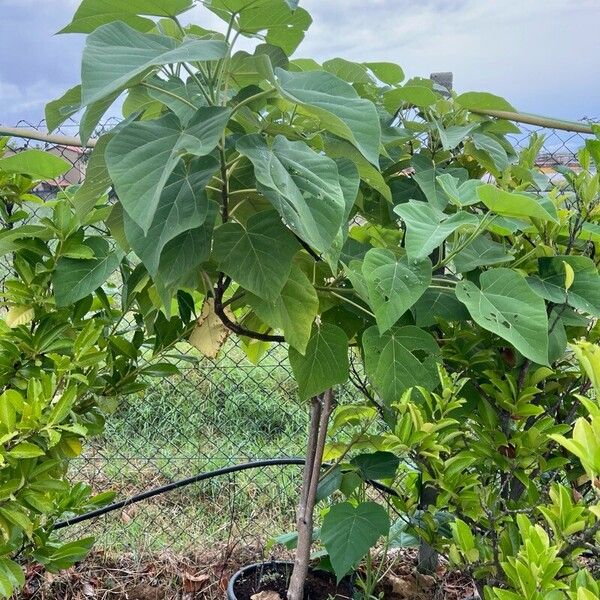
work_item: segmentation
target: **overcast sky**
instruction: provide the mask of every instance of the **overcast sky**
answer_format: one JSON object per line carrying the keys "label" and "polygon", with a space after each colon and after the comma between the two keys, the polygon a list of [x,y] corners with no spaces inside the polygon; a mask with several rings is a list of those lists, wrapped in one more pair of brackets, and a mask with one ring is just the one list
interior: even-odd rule
{"label": "overcast sky", "polygon": [[[301,0],[300,4],[311,12],[314,22],[297,54],[322,60],[337,56],[359,61],[381,60],[399,63],[408,75],[428,76],[433,71],[453,71],[456,91],[480,90],[491,91],[507,98],[521,111],[571,119],[586,117],[600,118],[600,45],[598,34],[600,19],[600,0],[398,0]],[[0,123],[11,125],[22,119],[33,123],[42,119],[44,102],[57,96],[79,81],[79,66],[83,35],[52,35],[68,22],[79,0],[0,0]],[[210,26],[216,23],[203,9],[196,9],[188,16],[202,25]]]}

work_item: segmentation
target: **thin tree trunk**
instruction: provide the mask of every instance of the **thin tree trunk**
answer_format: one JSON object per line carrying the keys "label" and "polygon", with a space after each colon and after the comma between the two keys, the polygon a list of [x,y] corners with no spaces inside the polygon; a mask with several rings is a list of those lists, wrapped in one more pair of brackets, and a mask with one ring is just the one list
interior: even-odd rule
{"label": "thin tree trunk", "polygon": [[[421,574],[435,574],[438,565],[439,555],[437,551],[425,540],[421,540],[419,544],[419,551],[417,569]],[[425,511],[430,505],[435,504],[438,493],[434,487],[426,483],[422,487],[419,503],[419,508]]]}
{"label": "thin tree trunk", "polygon": [[287,595],[287,600],[303,600],[305,583],[308,571],[313,528],[313,516],[322,460],[326,439],[328,424],[333,402],[333,391],[328,389],[325,393],[312,399],[311,410],[311,419],[308,438],[307,452],[300,498],[297,514],[297,523],[298,541],[293,571],[290,580]]}

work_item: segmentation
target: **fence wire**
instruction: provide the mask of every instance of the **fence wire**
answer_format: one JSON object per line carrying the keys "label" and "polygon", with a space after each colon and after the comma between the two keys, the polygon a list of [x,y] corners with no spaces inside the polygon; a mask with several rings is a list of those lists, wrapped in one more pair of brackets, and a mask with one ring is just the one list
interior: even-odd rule
{"label": "fence wire", "polygon": [[[152,384],[143,394],[126,399],[109,419],[103,435],[91,441],[83,456],[73,462],[72,472],[74,479],[90,482],[96,492],[115,490],[119,499],[202,472],[257,459],[302,456],[308,419],[306,406],[298,401],[286,352],[280,347],[273,347],[256,367],[250,363],[235,340],[230,339],[215,360],[198,356],[195,362],[180,361],[181,375]],[[84,531],[95,535],[101,548],[118,551],[153,552],[166,549],[183,553],[199,548],[234,543],[256,548],[257,558],[268,536],[293,529],[301,466],[267,467],[235,474],[189,486],[69,529],[67,535],[72,536]],[[577,133],[520,126],[521,134],[512,136],[511,142],[518,148],[526,147],[532,134],[544,135],[544,143],[536,164],[553,179],[556,165],[578,168],[577,153],[588,136]],[[59,181],[40,186],[38,192],[41,198],[51,198],[58,186],[80,183],[85,176],[87,151],[79,148],[24,141],[14,138],[11,143],[14,151],[34,146],[43,148],[68,160],[74,167]],[[79,125],[69,121],[58,133],[75,136]],[[21,121],[16,126],[46,130],[43,122],[34,124]],[[0,286],[11,265],[0,262]],[[98,134],[113,127],[117,121],[112,119],[101,125]],[[34,209],[34,218],[44,211],[43,205]],[[181,351],[189,353],[190,347],[182,343]]]}

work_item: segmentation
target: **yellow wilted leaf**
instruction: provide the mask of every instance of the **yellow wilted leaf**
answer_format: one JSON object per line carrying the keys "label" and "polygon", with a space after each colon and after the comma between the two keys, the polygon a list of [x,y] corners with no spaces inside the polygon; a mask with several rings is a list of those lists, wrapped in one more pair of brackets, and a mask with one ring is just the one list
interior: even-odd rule
{"label": "yellow wilted leaf", "polygon": [[574,281],[575,274],[573,269],[571,265],[565,261],[562,261],[564,265],[565,271],[565,290],[569,290],[572,285]]}
{"label": "yellow wilted leaf", "polygon": [[[215,358],[228,336],[229,331],[214,311],[214,299],[207,299],[204,303],[202,311],[196,325],[189,338],[189,343],[200,351],[205,356],[211,358]],[[231,319],[233,316],[229,311],[228,315]]]}
{"label": "yellow wilted leaf", "polygon": [[6,315],[5,320],[6,323],[9,327],[14,328],[20,325],[26,324],[32,321],[34,317],[34,310],[32,307],[24,306],[12,306]]}

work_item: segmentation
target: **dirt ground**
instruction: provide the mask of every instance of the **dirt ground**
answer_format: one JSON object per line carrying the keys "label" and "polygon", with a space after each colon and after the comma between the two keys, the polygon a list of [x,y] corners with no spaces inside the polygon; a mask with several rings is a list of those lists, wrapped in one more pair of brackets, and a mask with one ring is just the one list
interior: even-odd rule
{"label": "dirt ground", "polygon": [[[17,598],[26,600],[223,600],[229,578],[242,566],[260,560],[259,548],[225,548],[216,548],[184,557],[177,557],[166,553],[150,556],[119,555],[114,556],[98,551],[91,554],[86,560],[74,567],[59,574],[51,574],[33,566],[28,569],[27,583],[25,589]],[[439,567],[436,576],[421,576],[415,570],[415,552],[403,550],[390,558],[383,586],[383,597],[388,600],[463,600],[472,596],[475,590],[470,579],[458,573],[447,572],[443,565]]]}

